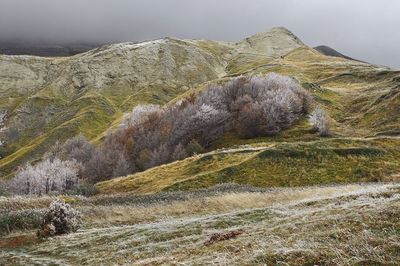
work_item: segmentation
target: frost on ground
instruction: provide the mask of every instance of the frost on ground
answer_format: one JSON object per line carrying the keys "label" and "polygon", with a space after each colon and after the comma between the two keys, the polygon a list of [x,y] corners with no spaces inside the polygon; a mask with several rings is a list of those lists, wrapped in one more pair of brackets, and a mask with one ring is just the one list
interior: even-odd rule
{"label": "frost on ground", "polygon": [[[357,184],[337,186],[279,189],[262,192],[246,192],[224,193],[196,199],[153,204],[147,208],[148,212],[156,213],[164,211],[164,215],[153,221],[131,225],[109,226],[101,228],[88,228],[66,236],[60,236],[33,245],[0,251],[0,260],[6,264],[25,265],[29,264],[52,265],[122,265],[152,265],[167,264],[202,265],[207,264],[228,265],[285,264],[292,265],[314,264],[323,265],[358,265],[396,264],[400,262],[400,184]],[[242,232],[232,237],[223,237],[218,241],[205,245],[212,235],[229,235],[233,232]],[[204,209],[192,210],[188,209],[202,204]],[[180,215],[171,211],[172,208],[180,210]]]}
{"label": "frost on ground", "polygon": [[0,148],[3,144],[4,146],[4,142],[3,138],[2,133],[6,131],[8,129],[5,126],[5,121],[7,114],[7,112],[5,111],[0,111]]}

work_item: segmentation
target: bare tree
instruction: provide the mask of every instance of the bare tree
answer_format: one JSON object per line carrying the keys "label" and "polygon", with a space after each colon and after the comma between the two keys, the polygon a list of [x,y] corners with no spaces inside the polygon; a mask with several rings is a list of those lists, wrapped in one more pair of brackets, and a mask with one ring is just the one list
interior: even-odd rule
{"label": "bare tree", "polygon": [[173,154],[172,155],[172,160],[181,160],[187,157],[188,157],[187,153],[184,146],[180,143],[175,147]]}
{"label": "bare tree", "polygon": [[51,193],[62,193],[71,189],[78,184],[78,177],[79,165],[73,161],[62,161],[58,158],[52,159],[48,158],[43,161],[33,166],[29,164],[19,170],[14,178],[8,183],[8,187],[13,193],[18,194],[43,195]]}
{"label": "bare tree", "polygon": [[93,154],[95,148],[94,147],[86,138],[86,137],[81,134],[79,135],[66,141],[62,147],[62,157],[64,157],[70,160],[74,160],[78,161],[82,163],[85,163],[90,160]]}
{"label": "bare tree", "polygon": [[142,123],[147,119],[148,115],[161,110],[159,105],[155,105],[150,104],[146,105],[139,105],[133,108],[132,112],[125,116],[121,124],[121,127],[125,128]]}

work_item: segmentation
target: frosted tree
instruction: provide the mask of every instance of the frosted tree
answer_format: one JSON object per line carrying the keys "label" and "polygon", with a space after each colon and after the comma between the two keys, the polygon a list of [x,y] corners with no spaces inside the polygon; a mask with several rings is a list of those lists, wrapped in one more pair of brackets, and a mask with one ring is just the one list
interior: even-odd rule
{"label": "frosted tree", "polygon": [[133,108],[132,112],[131,112],[124,117],[122,122],[121,125],[122,128],[128,128],[126,127],[137,125],[144,122],[147,118],[149,114],[157,112],[161,110],[160,105],[155,105],[149,104],[147,105],[139,105]]}
{"label": "frosted tree", "polygon": [[48,158],[35,165],[28,164],[24,167],[18,170],[16,176],[7,184],[10,191],[16,194],[38,195],[39,196],[51,193],[62,193],[73,188],[78,184],[78,176],[79,166],[76,162],[70,161],[62,161],[58,158],[52,159]]}

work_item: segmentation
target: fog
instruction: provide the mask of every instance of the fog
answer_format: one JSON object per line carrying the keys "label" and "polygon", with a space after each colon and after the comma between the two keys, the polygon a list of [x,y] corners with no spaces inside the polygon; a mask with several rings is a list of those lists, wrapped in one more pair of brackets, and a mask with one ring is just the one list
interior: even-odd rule
{"label": "fog", "polygon": [[210,39],[236,41],[274,26],[284,26],[290,30],[309,46],[327,45],[348,56],[373,63],[396,67],[400,67],[400,35],[397,30],[400,25],[400,1],[394,0],[279,0],[272,1],[264,0],[115,0],[0,0],[0,41],[24,41],[63,43],[78,42],[102,42],[140,41],[170,36],[180,38]]}

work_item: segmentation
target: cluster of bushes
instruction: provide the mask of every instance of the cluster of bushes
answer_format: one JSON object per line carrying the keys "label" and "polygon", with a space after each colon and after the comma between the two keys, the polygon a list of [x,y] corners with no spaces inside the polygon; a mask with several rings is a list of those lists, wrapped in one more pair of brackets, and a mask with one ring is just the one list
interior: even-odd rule
{"label": "cluster of bushes", "polygon": [[78,185],[80,179],[92,183],[145,170],[149,168],[176,160],[180,160],[197,153],[201,153],[208,148],[226,132],[233,131],[243,138],[251,138],[259,136],[273,135],[290,126],[299,118],[310,110],[310,96],[297,82],[291,78],[272,73],[264,77],[238,77],[221,86],[213,85],[198,94],[193,94],[175,104],[163,108],[153,105],[145,105],[137,106],[130,114],[126,116],[120,128],[107,136],[102,144],[96,147],[89,142],[81,135],[69,140],[62,145],[55,145],[44,161],[34,166],[28,166],[19,171],[14,181],[14,188],[18,193],[35,194],[47,194],[54,191],[64,192]]}

